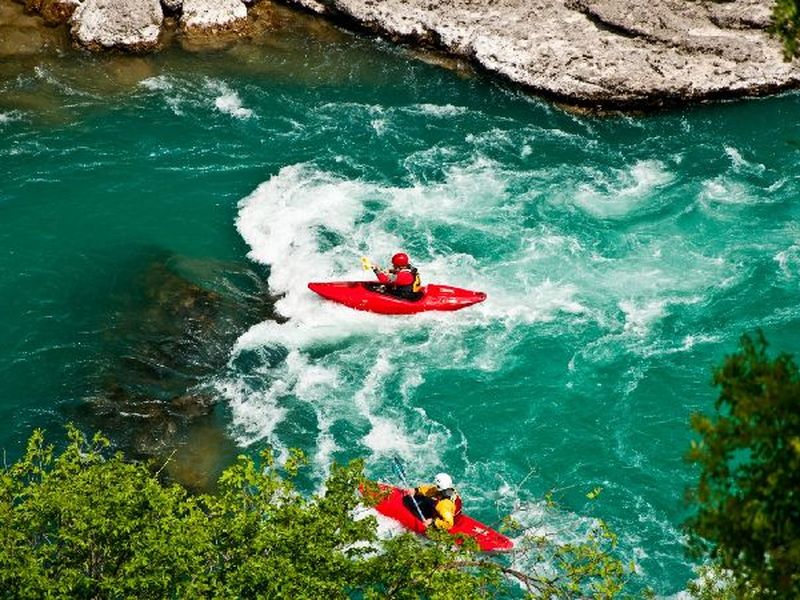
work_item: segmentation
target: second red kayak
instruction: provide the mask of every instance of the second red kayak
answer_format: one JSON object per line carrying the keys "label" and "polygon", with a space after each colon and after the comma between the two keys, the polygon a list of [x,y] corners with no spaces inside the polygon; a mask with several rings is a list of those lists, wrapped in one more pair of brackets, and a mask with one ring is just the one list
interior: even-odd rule
{"label": "second red kayak", "polygon": [[[473,538],[482,551],[493,552],[502,552],[511,550],[513,546],[512,540],[493,529],[462,513],[455,517],[453,527],[447,532],[454,535],[460,534]],[[425,534],[427,527],[418,516],[408,509],[402,500],[409,492],[404,489],[386,484],[378,483],[381,494],[387,493],[389,494],[373,507],[380,513],[397,521],[405,528],[416,533]]]}
{"label": "second red kayak", "polygon": [[308,287],[322,297],[355,309],[384,314],[411,314],[428,311],[453,311],[481,302],[487,298],[485,293],[445,285],[429,284],[423,288],[423,296],[418,300],[408,300],[391,295],[382,290],[382,286],[373,282],[357,281],[347,282],[309,282]]}

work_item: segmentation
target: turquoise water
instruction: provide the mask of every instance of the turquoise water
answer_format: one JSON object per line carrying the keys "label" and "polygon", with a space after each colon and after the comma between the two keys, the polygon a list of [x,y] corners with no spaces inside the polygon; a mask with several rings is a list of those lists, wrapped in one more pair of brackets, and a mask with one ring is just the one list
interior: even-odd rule
{"label": "turquoise water", "polygon": [[[693,573],[682,547],[683,491],[696,474],[682,462],[691,412],[713,407],[712,369],[745,332],[761,326],[776,349],[796,352],[800,331],[800,227],[799,223],[800,96],[794,95],[638,117],[580,117],[487,81],[440,68],[379,43],[325,30],[312,39],[289,32],[270,37],[268,43],[211,54],[168,53],[142,59],[70,57],[32,60],[0,81],[0,308],[0,444],[13,459],[34,426],[46,426],[53,436],[97,391],[97,373],[113,370],[126,344],[108,340],[138,274],[156,256],[202,264],[210,260],[262,270],[285,321],[266,320],[250,327],[224,350],[227,360],[204,370],[203,385],[219,402],[215,423],[232,445],[255,452],[267,444],[305,449],[318,478],[332,461],[365,456],[370,475],[396,481],[391,461],[399,456],[414,481],[447,469],[459,483],[468,511],[489,523],[510,512],[529,529],[567,539],[594,517],[604,517],[620,535],[622,556],[635,561],[642,581],[663,596],[679,593]],[[361,278],[360,255],[383,261],[399,248],[409,252],[426,280],[487,291],[486,303],[455,313],[393,318],[360,313],[321,301],[305,288],[308,280]],[[548,508],[540,498],[553,489],[561,508]],[[592,503],[584,494],[598,485],[604,492]]]}

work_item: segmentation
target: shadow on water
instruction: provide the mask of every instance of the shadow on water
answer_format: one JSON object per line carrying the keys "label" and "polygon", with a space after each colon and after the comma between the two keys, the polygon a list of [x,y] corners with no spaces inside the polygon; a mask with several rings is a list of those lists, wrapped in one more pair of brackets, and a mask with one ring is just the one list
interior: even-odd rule
{"label": "shadow on water", "polygon": [[225,435],[223,418],[216,409],[216,397],[204,382],[227,363],[230,349],[238,336],[250,326],[264,320],[282,318],[274,313],[274,300],[266,286],[266,273],[257,272],[252,266],[209,260],[199,260],[159,253],[149,255],[137,274],[113,295],[113,307],[104,320],[98,368],[91,377],[85,401],[77,407],[75,418],[82,424],[109,436],[114,444],[128,456],[167,464],[164,473],[192,489],[208,490],[236,452],[233,442]]}

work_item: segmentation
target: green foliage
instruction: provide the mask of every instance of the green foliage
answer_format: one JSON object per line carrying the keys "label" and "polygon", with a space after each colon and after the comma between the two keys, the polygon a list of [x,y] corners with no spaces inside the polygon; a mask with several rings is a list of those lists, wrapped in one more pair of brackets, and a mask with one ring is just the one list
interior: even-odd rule
{"label": "green foliage", "polygon": [[698,572],[698,577],[687,584],[687,590],[693,600],[759,600],[765,596],[761,588],[748,586],[748,582],[742,580],[738,581],[733,576],[732,571],[723,568],[717,563],[710,563],[699,567]]}
{"label": "green foliage", "polygon": [[720,389],[715,416],[693,415],[692,426],[701,439],[693,442],[687,458],[701,468],[699,483],[687,494],[697,513],[687,523],[694,551],[700,555],[707,553],[730,577],[725,586],[733,597],[800,597],[800,422],[800,377],[797,366],[789,355],[782,354],[771,360],[766,353],[767,344],[760,332],[756,340],[744,335],[739,351],[726,359],[714,375],[714,382]]}
{"label": "green foliage", "polygon": [[526,574],[520,574],[519,580],[526,587],[529,597],[569,599],[576,598],[591,598],[607,600],[620,596],[630,575],[635,571],[633,565],[627,566],[615,556],[617,537],[603,521],[597,520],[593,525],[586,539],[579,542],[557,542],[548,536],[540,535],[527,536],[517,543],[517,555],[527,555],[526,563],[534,565]]}
{"label": "green foliage", "polygon": [[186,597],[203,593],[205,588],[198,574],[203,572],[202,556],[210,546],[203,513],[182,489],[176,486],[163,486],[143,467],[123,462],[120,456],[104,458],[100,451],[109,442],[98,436],[90,443],[71,426],[68,431],[69,445],[61,456],[54,458],[52,446],[45,445],[42,431],[36,431],[30,439],[24,457],[1,474],[0,482],[0,596],[12,598],[73,597],[164,597],[175,594]]}
{"label": "green foliage", "polygon": [[[362,464],[333,465],[323,492],[309,497],[297,492],[292,481],[306,460],[296,452],[281,466],[267,450],[257,460],[243,456],[222,474],[215,495],[191,495],[178,485],[164,485],[147,465],[126,463],[120,455],[107,456],[108,441],[99,436],[89,441],[73,427],[68,428],[68,447],[57,457],[40,430],[33,433],[22,459],[0,472],[0,598],[330,598],[459,599],[518,596],[527,590],[529,597],[570,598],[577,595],[610,599],[622,588],[626,574],[622,564],[609,554],[617,540],[601,523],[586,543],[558,544],[544,537],[520,541],[520,554],[495,558],[479,553],[473,539],[457,544],[446,532],[432,532],[429,542],[409,533],[379,543],[374,518],[353,519],[354,511],[362,500],[357,490],[362,481]],[[522,571],[509,566],[532,553],[535,566],[549,560],[548,572]]]}
{"label": "green foliage", "polygon": [[771,32],[778,36],[783,44],[784,50],[784,56],[787,61],[798,55],[799,51],[798,44],[798,40],[800,40],[800,0],[776,0],[773,8]]}

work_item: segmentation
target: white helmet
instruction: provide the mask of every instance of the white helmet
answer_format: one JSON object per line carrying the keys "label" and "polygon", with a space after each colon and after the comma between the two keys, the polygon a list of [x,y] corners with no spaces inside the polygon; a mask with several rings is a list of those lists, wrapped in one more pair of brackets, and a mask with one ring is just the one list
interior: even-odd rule
{"label": "white helmet", "polygon": [[434,482],[437,487],[442,490],[453,488],[453,481],[450,475],[446,473],[439,473],[434,477]]}

